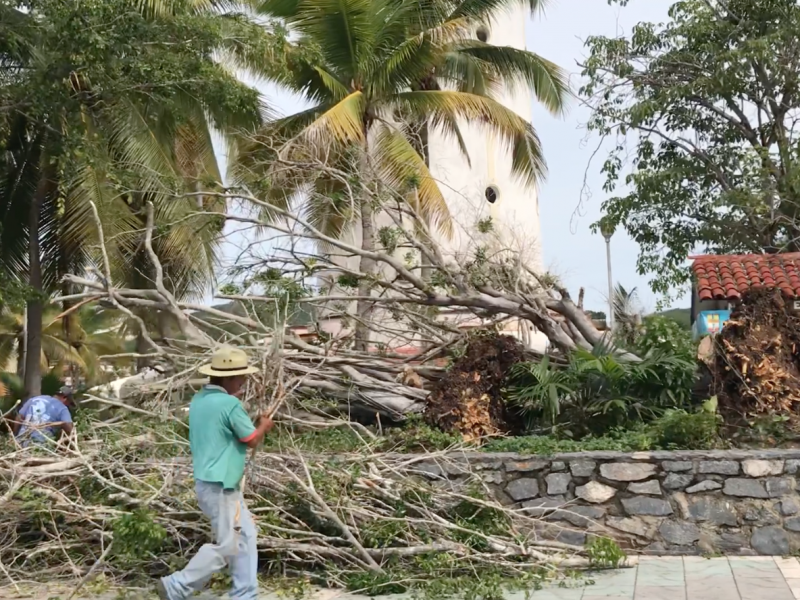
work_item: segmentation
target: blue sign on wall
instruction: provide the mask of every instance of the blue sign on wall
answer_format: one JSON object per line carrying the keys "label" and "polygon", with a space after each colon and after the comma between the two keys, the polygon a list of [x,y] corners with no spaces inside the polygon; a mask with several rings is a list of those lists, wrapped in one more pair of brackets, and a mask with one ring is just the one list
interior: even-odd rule
{"label": "blue sign on wall", "polygon": [[693,335],[695,339],[719,333],[722,329],[724,325],[730,318],[731,314],[731,310],[710,310],[700,312],[696,321],[693,326]]}

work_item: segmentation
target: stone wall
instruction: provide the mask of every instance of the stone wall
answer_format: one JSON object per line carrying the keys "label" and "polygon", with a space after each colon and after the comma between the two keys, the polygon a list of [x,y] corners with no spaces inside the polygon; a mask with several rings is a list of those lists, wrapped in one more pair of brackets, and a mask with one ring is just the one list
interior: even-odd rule
{"label": "stone wall", "polygon": [[797,491],[796,478],[800,469],[800,450],[773,450],[769,451],[692,451],[633,453],[599,452],[559,455],[548,457],[480,453],[450,454],[444,459],[420,463],[419,470],[425,477],[445,483],[465,478],[469,473],[478,474],[502,503],[516,506],[542,519],[539,533],[544,537],[574,544],[583,544],[588,533],[614,537],[624,547],[637,552],[653,554],[748,554],[785,555],[800,549],[800,498]]}

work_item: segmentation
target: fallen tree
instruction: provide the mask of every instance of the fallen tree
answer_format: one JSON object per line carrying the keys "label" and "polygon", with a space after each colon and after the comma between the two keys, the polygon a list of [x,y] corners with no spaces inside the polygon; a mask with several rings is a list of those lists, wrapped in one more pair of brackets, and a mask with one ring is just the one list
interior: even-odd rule
{"label": "fallen tree", "polygon": [[[153,289],[130,289],[114,287],[101,224],[97,218],[102,273],[68,275],[65,281],[82,292],[55,300],[73,302],[95,297],[126,314],[138,325],[151,352],[147,356],[171,366],[172,374],[161,383],[172,389],[180,388],[200,361],[205,360],[213,347],[221,343],[235,343],[264,359],[277,338],[288,389],[302,395],[321,395],[330,401],[327,411],[393,420],[423,410],[430,385],[442,377],[442,367],[434,362],[465,341],[467,332],[477,329],[520,330],[522,340],[538,331],[549,339],[549,350],[557,354],[609,345],[606,337],[554,276],[535,270],[488,218],[456,234],[469,239],[469,251],[445,252],[424,218],[407,199],[414,189],[395,189],[354,159],[359,169],[332,168],[320,159],[290,160],[276,153],[274,186],[280,185],[283,177],[309,177],[311,172],[341,182],[344,204],[355,205],[355,199],[370,194],[385,225],[380,231],[381,248],[366,250],[350,240],[346,231],[337,237],[327,234],[289,204],[270,201],[268,191],[261,196],[246,188],[204,194],[238,201],[241,211],[224,215],[229,222],[270,232],[237,257],[236,276],[218,297],[237,306],[231,311],[177,300],[165,285],[163,271],[152,245],[154,220],[149,206],[145,244],[156,275]],[[161,343],[155,342],[136,312],[146,309],[168,315],[176,325],[177,335]],[[307,324],[310,339],[287,327],[293,314],[302,311],[314,316]],[[368,351],[355,351],[354,332],[367,326],[373,339]],[[380,267],[367,275],[350,266],[365,257]],[[331,202],[329,198],[310,189],[304,202]],[[370,306],[368,319],[352,311],[355,300]],[[369,281],[370,294],[363,298],[353,295],[362,281]],[[525,349],[528,358],[541,357],[541,350]],[[637,356],[618,350],[624,360],[638,360]]]}
{"label": "fallen tree", "polygon": [[[247,468],[246,496],[258,527],[261,558],[269,575],[299,577],[318,584],[379,593],[425,588],[427,582],[479,585],[483,578],[517,579],[523,587],[565,568],[586,565],[585,550],[554,541],[542,535],[543,517],[496,502],[480,474],[465,473],[457,482],[443,482],[421,465],[436,461],[445,471],[454,457],[444,453],[409,456],[376,452],[373,434],[357,429],[364,442],[358,453],[310,456],[299,451],[257,455]],[[140,413],[117,423],[80,422],[77,435],[57,453],[14,448],[10,439],[0,455],[0,502],[4,506],[0,522],[0,580],[12,585],[33,579],[51,582],[65,577],[85,580],[103,573],[107,579],[122,582],[161,575],[181,566],[208,537],[208,524],[195,505],[184,424]]]}

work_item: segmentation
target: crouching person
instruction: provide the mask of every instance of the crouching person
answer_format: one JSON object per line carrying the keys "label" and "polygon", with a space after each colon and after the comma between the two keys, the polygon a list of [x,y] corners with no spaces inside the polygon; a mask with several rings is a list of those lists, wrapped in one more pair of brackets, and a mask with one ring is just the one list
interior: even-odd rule
{"label": "crouching person", "polygon": [[239,486],[244,474],[247,449],[256,447],[272,427],[272,420],[263,414],[256,425],[250,420],[237,396],[243,389],[247,376],[258,371],[248,365],[246,352],[225,346],[214,353],[210,364],[200,368],[200,373],[210,377],[210,381],[192,399],[189,410],[189,435],[198,504],[211,523],[214,542],[203,545],[183,570],[161,579],[156,587],[161,600],[183,600],[196,591],[202,590],[213,574],[228,566],[232,579],[231,598],[237,600],[255,600],[258,595],[257,564],[257,534],[252,517],[245,505]]}

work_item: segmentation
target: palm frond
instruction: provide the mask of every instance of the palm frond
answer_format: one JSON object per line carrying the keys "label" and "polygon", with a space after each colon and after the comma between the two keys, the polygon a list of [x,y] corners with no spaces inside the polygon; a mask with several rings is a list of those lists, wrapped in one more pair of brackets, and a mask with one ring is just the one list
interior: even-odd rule
{"label": "palm frond", "polygon": [[[555,64],[532,52],[511,47],[494,45],[472,40],[455,44],[450,49],[450,55],[455,55],[456,59],[444,63],[440,76],[457,84],[483,80],[502,84],[511,91],[523,88],[533,90],[536,97],[552,114],[561,115],[565,109],[566,101],[570,96],[567,73]],[[464,66],[470,68],[463,71]]]}
{"label": "palm frond", "polygon": [[451,236],[453,232],[450,211],[438,185],[432,176],[423,158],[403,134],[391,127],[383,126],[378,130],[373,147],[373,154],[376,166],[383,179],[395,190],[405,193],[408,201],[426,222],[447,236]]}
{"label": "palm frond", "polygon": [[403,92],[392,97],[392,104],[403,113],[413,115],[420,119],[429,118],[433,126],[437,126],[445,119],[454,119],[463,120],[480,126],[498,136],[512,154],[512,173],[529,186],[535,186],[546,174],[546,167],[538,137],[530,124],[512,110],[490,98],[454,91],[426,91]]}
{"label": "palm frond", "polygon": [[283,133],[288,136],[294,134],[291,146],[298,142],[304,142],[311,146],[326,146],[332,144],[344,146],[354,143],[361,144],[365,141],[364,120],[365,101],[363,93],[355,90],[339,102],[330,106],[318,107],[280,120],[275,123],[274,130]]}

